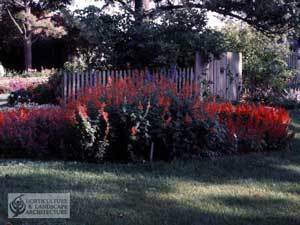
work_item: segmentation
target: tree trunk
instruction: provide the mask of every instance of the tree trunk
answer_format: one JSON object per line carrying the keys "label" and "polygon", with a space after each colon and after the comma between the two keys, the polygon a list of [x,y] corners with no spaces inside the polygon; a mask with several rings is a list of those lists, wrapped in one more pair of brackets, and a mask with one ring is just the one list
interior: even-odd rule
{"label": "tree trunk", "polygon": [[31,37],[27,37],[26,39],[25,37],[24,44],[24,57],[25,69],[28,73],[32,68],[32,41]]}
{"label": "tree trunk", "polygon": [[135,14],[135,20],[136,26],[140,26],[143,22],[145,18],[144,17],[144,12],[148,10],[149,10],[149,6],[150,6],[149,0],[136,0],[134,1],[135,5],[135,10],[134,8]]}
{"label": "tree trunk", "polygon": [[135,11],[134,9],[135,15],[134,14],[135,20],[135,26],[137,30],[142,24],[143,22],[143,0],[135,0]]}
{"label": "tree trunk", "polygon": [[[26,30],[24,40],[24,54],[25,66],[25,70],[29,73],[32,68],[32,33],[31,35],[32,30],[31,23],[26,18],[25,24]],[[31,13],[31,9],[27,1],[25,1],[25,13],[28,15],[32,14]]]}

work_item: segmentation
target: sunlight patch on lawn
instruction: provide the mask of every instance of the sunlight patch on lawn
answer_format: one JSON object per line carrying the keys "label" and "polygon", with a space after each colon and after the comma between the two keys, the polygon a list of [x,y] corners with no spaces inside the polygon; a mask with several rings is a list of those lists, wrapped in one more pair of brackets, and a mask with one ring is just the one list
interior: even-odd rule
{"label": "sunlight patch on lawn", "polygon": [[281,165],[275,166],[279,169],[285,170],[291,172],[295,174],[299,174],[300,176],[300,166],[298,165],[288,164],[290,165]]}

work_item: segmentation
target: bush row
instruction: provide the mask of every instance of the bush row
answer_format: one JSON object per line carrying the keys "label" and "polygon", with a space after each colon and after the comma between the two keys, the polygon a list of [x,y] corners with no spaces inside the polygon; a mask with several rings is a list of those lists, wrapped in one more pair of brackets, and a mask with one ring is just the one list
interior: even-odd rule
{"label": "bush row", "polygon": [[116,81],[111,80],[107,86],[86,90],[78,96],[76,101],[72,101],[63,107],[41,107],[8,109],[0,111],[0,156],[5,157],[35,157],[42,158],[57,157],[72,160],[97,162],[108,161],[115,161],[170,160],[177,158],[215,157],[226,154],[233,154],[254,151],[267,151],[285,148],[291,136],[288,128],[291,120],[288,113],[284,109],[267,107],[260,105],[249,105],[243,104],[235,106],[229,103],[204,102],[194,96],[192,88],[186,89],[181,93],[177,93],[175,85],[166,80],[152,81],[141,79],[125,79]]}

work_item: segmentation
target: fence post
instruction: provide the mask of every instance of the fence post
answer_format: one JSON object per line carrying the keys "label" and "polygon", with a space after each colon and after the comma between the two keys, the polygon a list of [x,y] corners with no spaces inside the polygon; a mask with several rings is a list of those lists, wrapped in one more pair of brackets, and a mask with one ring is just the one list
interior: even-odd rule
{"label": "fence post", "polygon": [[239,101],[241,97],[242,92],[243,88],[242,90],[243,82],[242,75],[243,71],[242,73],[243,69],[243,60],[242,53],[238,53],[239,57],[237,58],[239,59],[238,64],[238,98],[237,100]]}
{"label": "fence post", "polygon": [[201,72],[200,59],[200,55],[198,51],[195,53],[195,75],[194,73],[196,80],[195,78],[196,82],[198,81],[198,77],[200,77]]}
{"label": "fence post", "polygon": [[207,79],[207,73],[208,65],[203,58],[198,51],[197,51],[195,55],[195,74],[196,90],[196,94],[199,94],[200,99],[202,100],[203,98],[203,80],[206,79]]}

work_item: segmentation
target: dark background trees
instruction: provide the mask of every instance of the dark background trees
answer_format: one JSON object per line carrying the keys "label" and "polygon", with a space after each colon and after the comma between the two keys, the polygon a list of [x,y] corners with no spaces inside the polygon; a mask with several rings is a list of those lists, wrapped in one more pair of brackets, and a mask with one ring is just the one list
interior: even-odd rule
{"label": "dark background trees", "polygon": [[[66,5],[71,1],[59,1],[3,0],[1,5],[0,40],[0,59],[6,67],[14,69],[27,69],[31,67],[29,50],[20,46],[31,46],[24,44],[29,37],[29,42],[36,41],[33,45],[33,68],[50,67],[61,67],[71,56],[80,57],[90,67],[98,68],[109,67],[122,67],[167,66],[171,64],[177,64],[181,66],[191,66],[195,50],[204,55],[213,54],[217,55],[226,49],[226,42],[224,42],[224,35],[220,32],[207,28],[207,12],[212,11],[244,21],[257,30],[267,35],[282,34],[298,35],[299,15],[299,2],[295,0],[284,0],[280,1],[274,0],[212,0],[174,1],[156,0],[152,3],[147,0],[135,0],[131,1],[115,0],[105,1],[103,8],[91,7],[73,12],[66,9]],[[39,32],[30,32],[32,36],[20,36],[20,31],[9,14],[9,10],[18,23],[27,25],[29,19],[17,17],[25,8],[17,2],[29,5],[31,14],[37,19],[28,26],[36,28]],[[46,26],[39,27],[37,21],[52,11],[51,23]],[[67,34],[61,38],[52,28],[63,25]],[[25,68],[20,57],[25,54]]]}
{"label": "dark background trees", "polygon": [[3,0],[1,5],[3,17],[5,20],[1,22],[4,23],[8,26],[14,26],[14,30],[12,27],[7,28],[14,31],[12,38],[17,39],[23,43],[24,67],[25,70],[28,71],[32,69],[32,46],[34,42],[41,38],[45,38],[52,37],[57,38],[61,37],[65,34],[65,30],[61,25],[59,16],[54,13],[54,11],[60,9],[70,2],[69,0],[60,1],[56,0],[47,1],[45,0],[36,1],[30,0]]}

